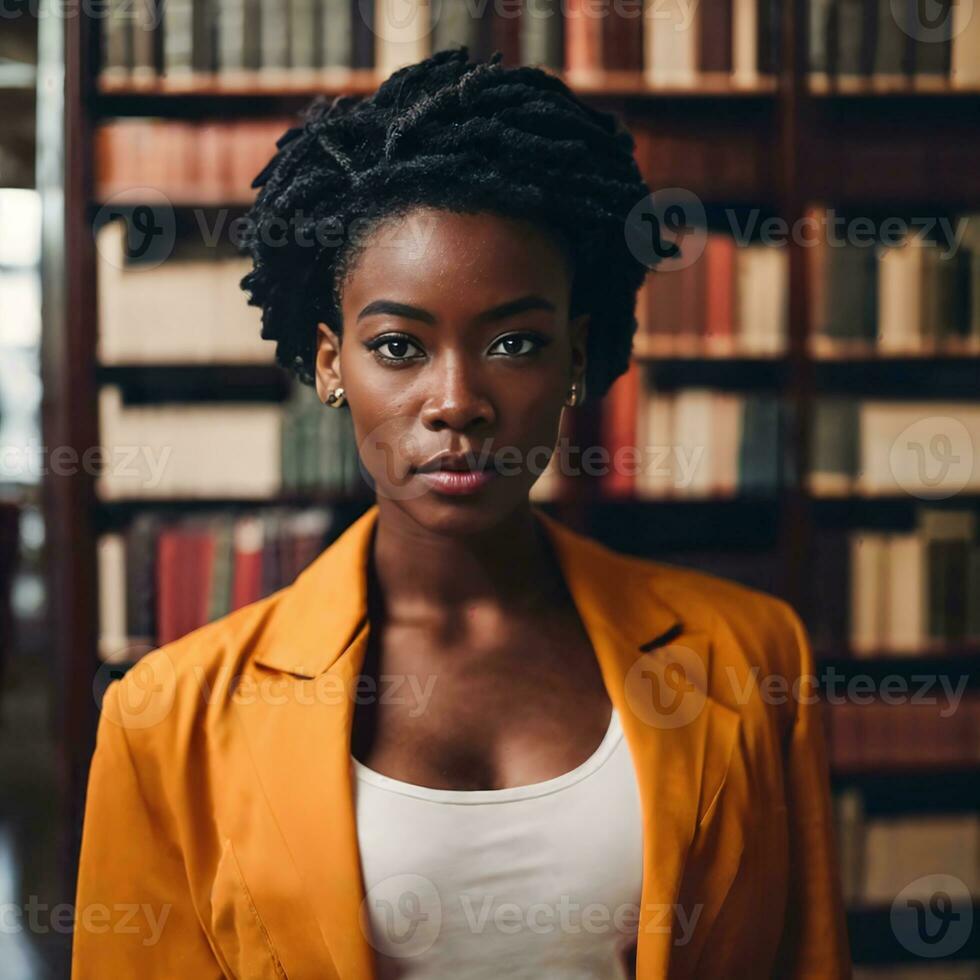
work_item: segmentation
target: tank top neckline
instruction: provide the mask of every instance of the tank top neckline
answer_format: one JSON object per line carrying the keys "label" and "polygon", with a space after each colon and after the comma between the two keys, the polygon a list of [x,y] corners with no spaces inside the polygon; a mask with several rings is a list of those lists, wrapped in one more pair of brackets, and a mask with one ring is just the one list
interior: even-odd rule
{"label": "tank top neckline", "polygon": [[606,732],[597,747],[589,757],[573,769],[549,779],[519,786],[477,790],[452,790],[423,786],[384,775],[370,768],[351,755],[350,760],[353,774],[358,781],[388,792],[416,798],[428,802],[454,805],[493,804],[522,801],[553,794],[567,789],[596,772],[610,757],[623,736],[621,723],[616,709],[613,705]]}

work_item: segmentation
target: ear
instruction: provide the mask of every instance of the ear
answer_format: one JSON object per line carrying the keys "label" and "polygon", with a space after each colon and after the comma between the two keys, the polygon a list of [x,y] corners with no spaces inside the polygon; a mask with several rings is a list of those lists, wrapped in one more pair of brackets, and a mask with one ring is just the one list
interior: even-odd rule
{"label": "ear", "polygon": [[317,394],[321,402],[325,402],[331,391],[342,384],[340,369],[340,338],[323,322],[317,324],[317,333],[315,367],[315,382]]}
{"label": "ear", "polygon": [[591,316],[587,313],[583,313],[569,321],[569,331],[571,350],[571,373],[570,382],[576,382],[582,384],[584,380],[587,362],[587,339]]}

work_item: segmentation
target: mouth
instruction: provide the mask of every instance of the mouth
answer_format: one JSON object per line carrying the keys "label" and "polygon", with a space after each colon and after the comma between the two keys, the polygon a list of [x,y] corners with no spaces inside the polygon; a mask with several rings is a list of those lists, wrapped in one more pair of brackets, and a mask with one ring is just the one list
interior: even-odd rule
{"label": "mouth", "polygon": [[436,492],[449,496],[458,496],[472,494],[481,490],[498,475],[491,458],[478,458],[471,455],[443,455],[420,465],[416,469],[416,474],[428,484]]}

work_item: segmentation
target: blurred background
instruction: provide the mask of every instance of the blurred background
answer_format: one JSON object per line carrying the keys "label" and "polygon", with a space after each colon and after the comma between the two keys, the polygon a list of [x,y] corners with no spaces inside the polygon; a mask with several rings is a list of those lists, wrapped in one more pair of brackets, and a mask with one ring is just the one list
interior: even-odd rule
{"label": "blurred background", "polygon": [[[838,838],[853,953],[859,977],[980,978],[976,909],[980,887],[980,698],[976,695],[980,644],[980,14],[972,0],[653,0],[586,3],[582,0],[99,0],[90,4],[5,0],[0,11],[0,912],[0,980],[68,977],[75,874],[86,778],[102,691],[149,650],[287,583],[371,503],[345,412],[323,412],[314,394],[279,370],[237,283],[249,266],[235,246],[253,178],[272,154],[274,142],[315,94],[369,94],[393,69],[455,44],[559,73],[589,102],[618,113],[636,137],[638,162],[655,194],[636,209],[654,234],[633,244],[643,262],[663,258],[639,294],[634,364],[603,401],[568,413],[558,452],[533,493],[542,508],[620,550],[725,575],[789,599],[806,619],[826,705]],[[605,473],[584,473],[567,447],[600,444],[615,462]]]}

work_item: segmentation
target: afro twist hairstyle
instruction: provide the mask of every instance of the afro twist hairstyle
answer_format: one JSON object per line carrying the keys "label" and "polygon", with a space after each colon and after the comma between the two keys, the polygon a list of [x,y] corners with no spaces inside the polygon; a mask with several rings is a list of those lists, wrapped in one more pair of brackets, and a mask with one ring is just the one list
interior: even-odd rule
{"label": "afro twist hairstyle", "polygon": [[[635,140],[614,115],[586,105],[560,79],[535,66],[504,67],[499,50],[486,61],[470,62],[466,46],[443,50],[422,61],[397,70],[367,99],[345,95],[314,101],[300,122],[277,141],[277,152],[251,185],[260,190],[247,218],[243,245],[252,258],[253,268],[241,281],[251,304],[262,308],[262,338],[276,341],[276,361],[313,386],[317,323],[323,321],[341,336],[340,289],[367,229],[420,206],[462,213],[490,213],[531,222],[550,234],[572,264],[571,316],[590,312],[586,381],[588,392],[599,398],[628,367],[636,321],[636,295],[649,268],[627,246],[625,228],[630,211],[650,194],[634,158]],[[357,236],[344,233],[356,226]]]}

